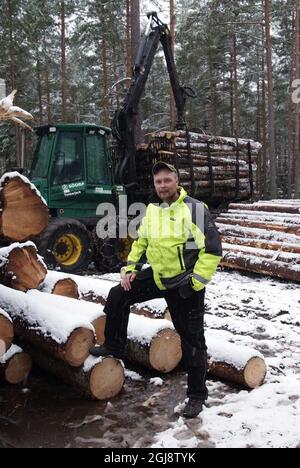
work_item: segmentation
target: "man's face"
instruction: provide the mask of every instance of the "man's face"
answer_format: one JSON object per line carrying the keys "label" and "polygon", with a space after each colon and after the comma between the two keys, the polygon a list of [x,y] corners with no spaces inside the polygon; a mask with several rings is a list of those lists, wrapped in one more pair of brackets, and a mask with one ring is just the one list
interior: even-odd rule
{"label": "man's face", "polygon": [[173,172],[171,172],[167,169],[161,169],[154,177],[154,184],[157,194],[161,200],[165,200],[172,199],[177,192],[179,181],[178,176]]}

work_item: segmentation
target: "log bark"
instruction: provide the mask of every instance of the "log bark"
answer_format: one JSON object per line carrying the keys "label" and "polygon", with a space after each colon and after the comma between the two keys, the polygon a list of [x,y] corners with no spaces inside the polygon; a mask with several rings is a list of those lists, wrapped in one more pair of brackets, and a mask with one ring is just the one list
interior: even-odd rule
{"label": "log bark", "polygon": [[125,380],[124,369],[121,362],[111,357],[100,359],[96,359],[92,357],[88,357],[83,366],[76,368],[70,367],[67,363],[48,355],[45,351],[31,345],[26,344],[26,348],[32,356],[35,363],[44,370],[51,373],[66,383],[72,386],[86,396],[96,400],[104,400],[112,398],[119,394],[122,389]]}
{"label": "log bark", "polygon": [[300,214],[300,207],[294,206],[290,204],[269,204],[267,203],[263,204],[259,203],[249,204],[235,204],[233,203],[229,205],[229,210],[248,211],[254,211],[258,212],[260,211],[274,213],[281,213]]}
{"label": "log bark", "polygon": [[27,179],[17,173],[5,174],[0,181],[0,204],[1,208],[0,221],[0,236],[5,237],[11,240],[20,242],[25,241],[39,235],[44,230],[48,223],[48,207],[41,197],[39,193],[35,188]]}
{"label": "log bark", "polygon": [[31,357],[20,348],[14,345],[10,349],[0,360],[0,379],[10,384],[20,384],[26,380],[31,370],[32,366],[32,361]]}
{"label": "log bark", "polygon": [[269,231],[276,231],[291,234],[295,234],[296,236],[300,236],[300,226],[296,225],[297,226],[289,226],[285,224],[277,224],[276,222],[272,223],[272,222],[267,223],[262,221],[261,222],[257,221],[258,222],[244,220],[234,219],[228,219],[223,217],[219,217],[216,222],[223,224],[227,224],[235,226],[241,226],[245,228],[254,228],[263,229]]}
{"label": "log bark", "polygon": [[268,259],[272,262],[278,261],[284,263],[294,266],[300,266],[300,255],[289,252],[283,252],[280,250],[275,251],[271,250],[259,249],[248,246],[243,246],[223,243],[224,260],[226,257],[227,253],[240,253],[242,254],[256,257],[258,259]]}
{"label": "log bark", "polygon": [[265,259],[260,259],[255,256],[248,255],[238,252],[228,252],[222,261],[221,265],[224,267],[245,271],[258,273],[269,276],[273,276],[297,282],[300,282],[300,269],[299,265],[290,266],[286,263],[277,261],[272,261]]}
{"label": "log bark", "polygon": [[221,379],[226,381],[235,383],[242,387],[246,387],[252,389],[260,387],[263,383],[265,379],[267,370],[264,360],[258,357],[252,357],[242,369],[238,369],[233,365],[225,362],[219,361],[214,361],[212,357],[209,360],[209,373]]}
{"label": "log bark", "polygon": [[300,254],[300,245],[287,243],[275,242],[276,241],[271,242],[267,242],[263,240],[257,239],[244,238],[234,237],[236,236],[231,237],[225,235],[221,236],[223,243],[230,244],[237,246],[242,246],[253,247],[253,248],[269,250],[285,252]]}
{"label": "log bark", "polygon": [[9,316],[4,310],[0,309],[0,358],[8,351],[11,346],[14,336],[14,332],[13,325],[12,321]]}
{"label": "log bark", "polygon": [[300,225],[300,216],[295,214],[274,213],[258,212],[253,212],[249,211],[249,212],[244,211],[234,212],[230,211],[222,214],[222,217],[233,221],[237,220],[241,222],[245,221],[246,223],[255,221],[268,224],[268,223],[275,224],[279,224],[285,226],[289,226],[298,228]]}
{"label": "log bark", "polygon": [[299,241],[299,236],[293,234],[289,234],[282,232],[270,230],[270,231],[262,229],[255,229],[248,227],[236,226],[227,224],[223,224],[218,221],[219,217],[216,221],[217,227],[221,235],[237,237],[244,238],[244,237],[254,239],[269,241],[275,241],[285,243],[295,244],[297,245]]}
{"label": "log bark", "polygon": [[47,268],[37,253],[37,249],[33,243],[29,243],[25,244],[13,244],[9,247],[0,249],[0,278],[3,284],[10,287],[24,292],[30,289],[38,288],[45,278],[47,273]]}
{"label": "log bark", "polygon": [[80,313],[68,310],[62,305],[58,308],[54,308],[45,295],[36,291],[32,291],[25,294],[21,292],[10,289],[0,285],[0,306],[11,315],[14,324],[15,334],[37,347],[42,349],[75,367],[81,366],[89,354],[89,351],[94,342],[94,329],[87,318],[85,321]]}

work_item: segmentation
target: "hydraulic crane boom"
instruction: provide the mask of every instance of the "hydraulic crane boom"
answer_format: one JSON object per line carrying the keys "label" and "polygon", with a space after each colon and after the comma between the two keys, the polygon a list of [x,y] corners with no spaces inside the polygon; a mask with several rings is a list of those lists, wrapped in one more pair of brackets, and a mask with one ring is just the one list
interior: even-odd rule
{"label": "hydraulic crane boom", "polygon": [[185,105],[187,96],[192,97],[196,97],[196,92],[190,87],[181,86],[177,74],[172,47],[172,38],[168,27],[160,21],[156,12],[148,14],[149,22],[144,36],[141,43],[134,68],[134,73],[131,85],[129,89],[123,105],[121,109],[117,111],[112,123],[113,134],[119,143],[120,159],[116,171],[116,177],[119,184],[127,185],[128,188],[135,185],[136,181],[136,176],[135,153],[136,148],[135,141],[135,129],[139,106],[154,59],[157,50],[160,42],[162,44],[168,71],[177,109],[177,129],[186,129],[185,112]]}

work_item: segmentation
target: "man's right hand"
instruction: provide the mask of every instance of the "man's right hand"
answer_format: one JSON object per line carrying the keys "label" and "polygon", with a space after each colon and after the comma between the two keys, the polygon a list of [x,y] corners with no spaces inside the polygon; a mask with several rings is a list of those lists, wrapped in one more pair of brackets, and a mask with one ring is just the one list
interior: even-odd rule
{"label": "man's right hand", "polygon": [[127,292],[131,290],[133,281],[136,279],[136,273],[130,273],[132,274],[127,274],[123,279],[122,277],[121,283],[121,287]]}

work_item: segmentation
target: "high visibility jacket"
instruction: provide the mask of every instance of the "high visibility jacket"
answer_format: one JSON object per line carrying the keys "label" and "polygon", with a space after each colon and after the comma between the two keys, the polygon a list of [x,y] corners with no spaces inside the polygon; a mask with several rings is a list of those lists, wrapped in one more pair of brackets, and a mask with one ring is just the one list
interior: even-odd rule
{"label": "high visibility jacket", "polygon": [[222,248],[221,239],[207,206],[203,203],[188,196],[184,189],[180,187],[180,198],[171,205],[150,204],[147,208],[146,214],[138,231],[138,238],[133,244],[125,272],[138,272],[141,267],[140,261],[145,253],[147,260],[153,270],[155,283],[160,290],[177,288],[191,281],[194,291],[200,291],[208,285],[222,258]]}

